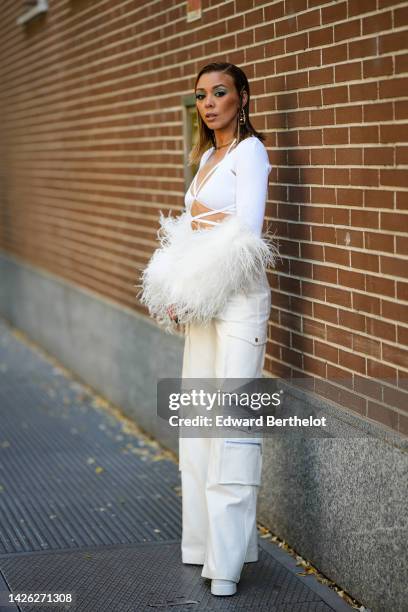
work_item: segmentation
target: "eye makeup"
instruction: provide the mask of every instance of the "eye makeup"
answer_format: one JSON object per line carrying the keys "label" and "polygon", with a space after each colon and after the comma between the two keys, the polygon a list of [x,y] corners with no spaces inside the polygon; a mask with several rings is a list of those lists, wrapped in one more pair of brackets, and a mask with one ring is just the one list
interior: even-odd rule
{"label": "eye makeup", "polygon": [[[217,95],[218,93],[218,97],[223,96],[228,93],[227,90],[221,89],[217,89],[214,93],[214,95]],[[205,94],[200,92],[196,92],[195,96],[197,100],[202,100],[205,96]]]}

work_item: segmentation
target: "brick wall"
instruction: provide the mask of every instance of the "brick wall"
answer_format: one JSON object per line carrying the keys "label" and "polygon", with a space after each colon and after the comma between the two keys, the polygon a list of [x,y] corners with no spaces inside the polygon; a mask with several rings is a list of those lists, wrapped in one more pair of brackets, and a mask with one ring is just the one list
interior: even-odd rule
{"label": "brick wall", "polygon": [[408,349],[407,282],[408,136],[408,2],[392,0],[284,0],[263,2],[252,0],[202,0],[202,19],[188,23],[185,2],[174,0],[121,1],[55,0],[46,15],[22,27],[15,24],[23,3],[6,1],[1,8],[1,120],[0,249],[133,309],[144,311],[135,301],[136,269],[145,264],[153,249],[159,209],[180,211],[183,205],[184,183],[181,96],[190,93],[197,70],[208,61],[227,60],[242,66],[251,80],[253,124],[267,134],[267,145],[272,167],[267,214],[278,234],[283,262],[269,275],[274,297],[265,370],[282,377],[306,377],[313,382],[315,391],[367,417],[407,434]]}

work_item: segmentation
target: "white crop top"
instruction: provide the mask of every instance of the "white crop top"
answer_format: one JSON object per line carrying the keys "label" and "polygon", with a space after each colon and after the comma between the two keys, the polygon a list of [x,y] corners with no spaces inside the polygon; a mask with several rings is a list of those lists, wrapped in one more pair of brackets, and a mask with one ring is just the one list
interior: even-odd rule
{"label": "white crop top", "polygon": [[235,214],[243,220],[257,235],[261,236],[266,204],[269,173],[272,167],[269,163],[268,154],[262,142],[255,135],[245,139],[235,146],[235,139],[231,144],[225,155],[201,180],[201,184],[197,185],[199,171],[204,165],[214,150],[214,146],[204,152],[201,158],[198,170],[185,196],[185,208],[191,215],[191,206],[195,199],[211,210],[192,217],[194,219],[200,218],[200,222],[214,225],[218,223],[201,217],[209,217],[216,212]]}

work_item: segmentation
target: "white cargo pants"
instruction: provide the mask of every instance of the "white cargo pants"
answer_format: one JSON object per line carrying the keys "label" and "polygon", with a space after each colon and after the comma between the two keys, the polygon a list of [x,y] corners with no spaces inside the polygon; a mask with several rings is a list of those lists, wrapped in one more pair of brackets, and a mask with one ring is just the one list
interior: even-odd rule
{"label": "white cargo pants", "polygon": [[[203,564],[202,577],[239,581],[244,562],[258,561],[256,518],[257,495],[261,479],[262,457],[262,438],[190,438],[179,436],[179,466],[182,484],[182,540],[181,547],[183,564]],[[236,295],[230,298],[226,307],[207,327],[194,324],[187,325],[184,352],[182,378],[260,378],[262,374],[267,338],[267,330],[271,304],[270,288],[266,276],[252,286],[249,293]]]}

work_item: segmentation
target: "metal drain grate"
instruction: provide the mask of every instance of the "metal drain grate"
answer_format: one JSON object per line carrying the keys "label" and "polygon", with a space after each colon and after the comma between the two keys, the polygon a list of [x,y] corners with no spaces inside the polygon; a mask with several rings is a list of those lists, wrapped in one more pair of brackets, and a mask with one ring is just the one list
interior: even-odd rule
{"label": "metal drain grate", "polygon": [[268,554],[261,550],[259,562],[246,565],[243,571],[238,593],[235,597],[219,598],[211,596],[209,582],[201,577],[201,567],[182,565],[179,542],[110,547],[75,551],[11,555],[0,559],[0,567],[13,592],[40,592],[73,593],[74,605],[20,605],[22,612],[35,612],[54,610],[82,612],[150,612],[168,610],[175,612],[188,610],[208,612],[220,610],[249,611],[247,610],[290,612],[328,612],[332,609]]}
{"label": "metal drain grate", "polygon": [[72,404],[59,405],[58,400],[26,384],[16,386],[2,385],[0,380],[1,429],[0,436],[0,512],[2,517],[0,535],[0,553],[16,552],[74,547],[169,540],[181,537],[181,501],[176,492],[180,480],[176,466],[168,460],[155,461],[155,452],[133,436],[123,433],[118,423],[110,421],[108,416],[89,407]]}
{"label": "metal drain grate", "polygon": [[[201,566],[182,565],[180,549],[181,525],[181,500],[176,490],[181,485],[177,465],[166,459],[157,460],[156,450],[144,444],[143,440],[124,432],[120,423],[113,416],[93,408],[94,398],[80,385],[66,377],[38,354],[13,336],[7,326],[0,320],[0,599],[0,612],[46,612],[50,610],[75,612],[212,611],[221,610],[287,612],[315,612],[342,611],[350,609],[340,598],[308,576],[302,578],[296,575],[295,562],[261,539],[260,562],[245,565],[237,596],[218,599],[210,594],[209,582],[201,579]],[[15,593],[73,593],[74,604],[22,604],[5,607],[9,591]]]}

